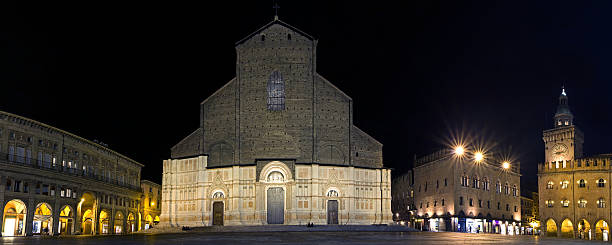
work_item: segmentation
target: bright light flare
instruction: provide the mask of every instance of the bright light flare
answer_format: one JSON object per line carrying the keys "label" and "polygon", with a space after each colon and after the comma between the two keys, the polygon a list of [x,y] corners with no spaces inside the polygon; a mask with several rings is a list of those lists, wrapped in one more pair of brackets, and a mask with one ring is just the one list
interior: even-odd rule
{"label": "bright light flare", "polygon": [[474,160],[477,162],[481,162],[484,158],[484,154],[481,152],[478,152],[474,153]]}
{"label": "bright light flare", "polygon": [[454,153],[454,154],[458,156],[462,156],[465,152],[465,150],[463,146],[457,146],[456,148],[455,146]]}
{"label": "bright light flare", "polygon": [[510,163],[508,161],[504,161],[502,164],[502,168],[505,169],[509,169],[510,167]]}

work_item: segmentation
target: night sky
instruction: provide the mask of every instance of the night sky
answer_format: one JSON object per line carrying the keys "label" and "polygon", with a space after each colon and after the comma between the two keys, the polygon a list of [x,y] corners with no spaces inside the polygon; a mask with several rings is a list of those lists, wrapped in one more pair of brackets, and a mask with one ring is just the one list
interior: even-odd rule
{"label": "night sky", "polygon": [[[551,128],[561,86],[565,85],[576,124],[585,134],[585,155],[612,152],[612,97],[612,31],[612,1],[442,1],[422,1],[400,6],[392,2],[358,1],[280,1],[279,18],[319,39],[317,51],[317,71],[354,99],[354,124],[384,144],[384,165],[393,168],[398,175],[411,167],[414,154],[421,156],[442,148],[452,132],[467,132],[508,150],[521,162],[523,192],[537,189],[537,164],[545,159],[541,130]],[[169,149],[199,126],[199,103],[235,76],[235,43],[273,19],[272,1],[208,1],[202,5],[191,5],[172,2],[86,2],[15,5],[7,1],[0,4],[0,110],[28,117],[89,139],[103,141],[112,149],[145,164],[142,177],[161,183],[162,159],[169,159]]]}

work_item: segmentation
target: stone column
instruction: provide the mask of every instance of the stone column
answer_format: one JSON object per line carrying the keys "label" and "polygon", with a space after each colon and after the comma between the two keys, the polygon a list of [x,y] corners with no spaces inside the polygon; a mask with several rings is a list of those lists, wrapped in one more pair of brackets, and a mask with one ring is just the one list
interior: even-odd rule
{"label": "stone column", "polygon": [[60,203],[58,198],[55,198],[55,203],[53,207],[52,219],[51,234],[56,235],[59,233],[59,215],[61,208]]}
{"label": "stone column", "polygon": [[32,236],[33,234],[33,228],[32,230],[34,213],[35,212],[36,206],[35,200],[33,198],[29,198],[26,204],[27,206],[26,205],[27,210],[26,217],[24,224],[25,228],[26,236]]}
{"label": "stone column", "polygon": [[93,202],[92,209],[94,216],[92,220],[92,228],[94,236],[99,234],[98,228],[99,222],[99,210],[100,196],[101,194],[96,192],[95,194],[95,198]]}
{"label": "stone column", "polygon": [[[80,224],[81,222],[79,219],[80,215],[76,212],[75,213],[76,208],[73,208],[69,218],[72,218],[72,225],[69,227],[67,227],[67,230],[71,230],[69,234],[75,234],[77,230],[77,228],[78,227],[80,231]],[[77,225],[77,222],[78,220],[79,226],[78,226]],[[82,235],[82,230],[80,232]],[[80,204],[80,199],[79,202]],[[77,204],[78,206],[78,203]]]}
{"label": "stone column", "polygon": [[[2,214],[0,214],[0,231],[4,230],[3,229],[3,219],[4,215],[3,214],[5,205],[4,196],[4,192],[0,192],[0,212],[1,210]],[[2,235],[1,234],[0,232],[0,238]],[[0,187],[4,188],[5,187],[1,186]],[[1,177],[0,180],[1,182]]]}
{"label": "stone column", "polygon": [[111,207],[109,221],[109,234],[114,234],[115,232],[114,228],[115,226],[114,222],[115,222],[116,209],[115,206],[116,205],[118,201],[118,197],[117,196],[113,196],[111,200]]}
{"label": "stone column", "polygon": [[[5,192],[4,194],[5,190],[6,177],[4,176],[0,176],[0,212],[3,212],[1,213],[0,214],[0,231],[2,231],[3,231],[3,222],[5,202],[5,196],[4,198]],[[2,235],[2,233],[0,232],[0,238]]]}

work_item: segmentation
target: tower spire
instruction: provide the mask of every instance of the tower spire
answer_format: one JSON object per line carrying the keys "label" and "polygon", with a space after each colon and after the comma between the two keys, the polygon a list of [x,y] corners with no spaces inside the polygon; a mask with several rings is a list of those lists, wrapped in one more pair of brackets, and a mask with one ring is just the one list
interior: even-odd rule
{"label": "tower spire", "polygon": [[562,86],[562,90],[561,95],[566,96],[567,96],[565,92],[565,90],[564,86]]}
{"label": "tower spire", "polygon": [[557,107],[557,110],[554,117],[555,125],[553,126],[558,127],[569,126],[573,124],[573,116],[570,110],[568,102],[568,97],[565,91],[565,89],[563,85],[562,87],[562,91],[560,96],[559,97],[559,103]]}

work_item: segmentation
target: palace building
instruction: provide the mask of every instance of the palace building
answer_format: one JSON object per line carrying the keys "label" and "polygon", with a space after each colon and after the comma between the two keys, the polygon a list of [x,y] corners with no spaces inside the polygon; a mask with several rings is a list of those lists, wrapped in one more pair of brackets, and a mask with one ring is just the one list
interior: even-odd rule
{"label": "palace building", "polygon": [[[0,218],[0,229],[2,236],[85,234],[122,234],[134,232],[145,228],[146,215],[156,212],[145,212],[141,199],[143,195],[140,182],[142,164],[112,150],[101,143],[94,142],[70,133],[24,117],[0,111],[0,210],[4,211]],[[152,224],[157,217],[151,217]]]}
{"label": "palace building", "polygon": [[475,153],[471,156],[460,147],[461,151],[441,150],[416,160],[414,170],[414,203],[416,207],[417,218],[415,227],[423,230],[436,231],[452,231],[478,233],[495,233],[512,235],[520,233],[521,212],[520,197],[520,164],[507,162],[503,160],[488,156],[494,153]]}
{"label": "palace building", "polygon": [[564,88],[559,98],[559,102],[554,119],[554,128],[543,131],[543,138],[545,145],[545,162],[538,165],[539,211],[542,223],[541,229],[548,236],[554,236],[575,238],[605,240],[609,240],[609,224],[611,217],[612,207],[609,203],[612,197],[612,189],[609,182],[612,177],[612,170],[611,166],[612,154],[605,154],[583,157],[583,149],[584,135],[573,122],[573,115],[570,110],[567,95]]}
{"label": "palace building", "polygon": [[236,76],[201,103],[200,126],[171,149],[171,159],[163,161],[162,202],[161,226],[253,225],[278,224],[297,225],[310,223],[319,224],[387,224],[392,222],[390,185],[390,169],[383,167],[382,144],[353,124],[353,100],[322,76],[316,72],[316,57],[317,39],[276,18],[272,21],[236,43]]}

